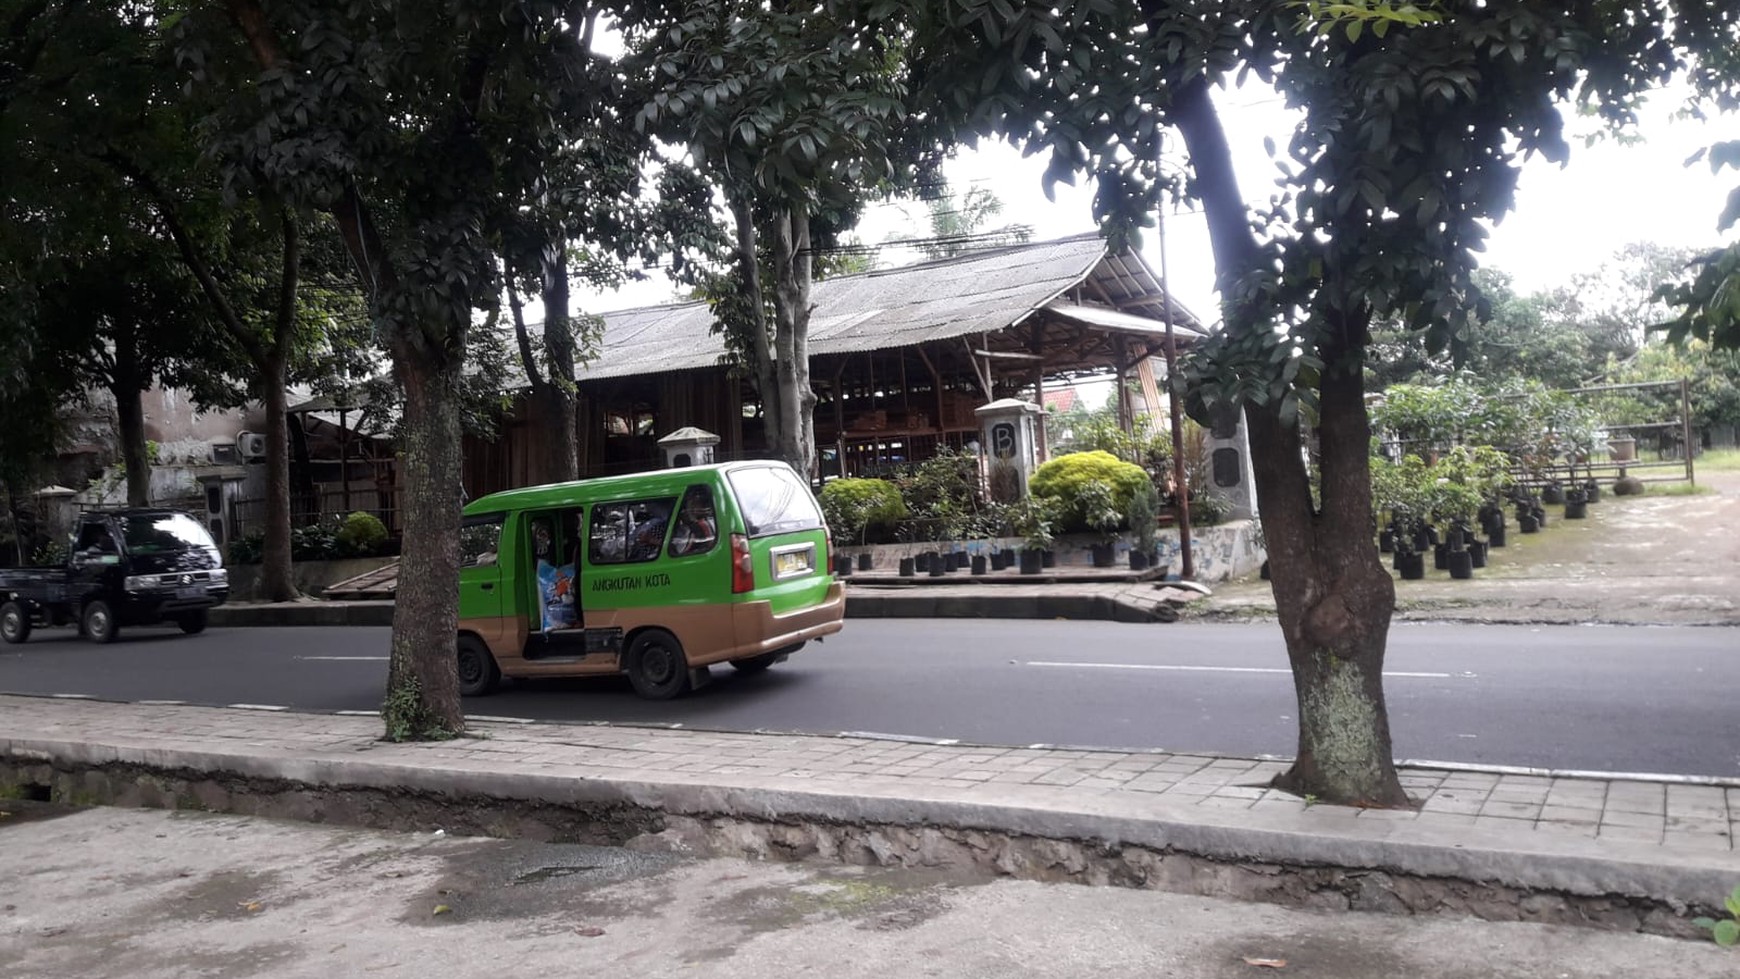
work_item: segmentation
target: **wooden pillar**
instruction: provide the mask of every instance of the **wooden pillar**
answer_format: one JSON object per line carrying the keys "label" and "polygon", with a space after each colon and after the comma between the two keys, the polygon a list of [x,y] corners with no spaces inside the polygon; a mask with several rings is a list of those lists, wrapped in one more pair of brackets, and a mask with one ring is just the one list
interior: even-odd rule
{"label": "wooden pillar", "polygon": [[[1048,447],[1047,417],[1044,407],[1044,389],[1043,385],[1044,361],[1040,360],[1035,363],[1033,378],[1035,390],[1035,402],[1041,410],[1037,417],[1037,432],[1036,457],[1039,464],[1047,461],[1049,456]],[[1042,356],[1044,343],[1044,323],[1036,317],[1031,329],[1029,344],[1029,351],[1036,356]]]}
{"label": "wooden pillar", "polygon": [[1128,356],[1126,338],[1121,334],[1115,334],[1113,338],[1116,393],[1116,406],[1118,422],[1121,431],[1129,435],[1133,428],[1133,412],[1127,384],[1127,362]]}

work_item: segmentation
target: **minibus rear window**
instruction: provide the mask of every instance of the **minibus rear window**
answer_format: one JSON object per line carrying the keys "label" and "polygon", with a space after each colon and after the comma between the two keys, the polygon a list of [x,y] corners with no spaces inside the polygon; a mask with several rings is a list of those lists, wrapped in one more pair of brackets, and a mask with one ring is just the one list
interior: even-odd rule
{"label": "minibus rear window", "polygon": [[751,537],[802,530],[820,529],[823,525],[822,516],[808,487],[790,469],[772,466],[734,469],[727,474],[748,532]]}

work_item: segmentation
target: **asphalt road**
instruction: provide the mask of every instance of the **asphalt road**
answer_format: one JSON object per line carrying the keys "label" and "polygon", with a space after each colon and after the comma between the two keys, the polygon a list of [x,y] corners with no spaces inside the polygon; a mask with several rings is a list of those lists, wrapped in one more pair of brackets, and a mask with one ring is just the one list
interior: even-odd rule
{"label": "asphalt road", "polygon": [[[1278,630],[1270,624],[1134,625],[1098,622],[979,620],[855,620],[844,632],[755,678],[716,668],[716,682],[692,696],[666,704],[638,700],[621,679],[511,683],[493,697],[468,701],[468,713],[559,720],[682,724],[694,728],[822,733],[869,732],[989,743],[1079,745],[1238,754],[1290,754],[1295,746],[1295,701]],[[1740,776],[1740,634],[1728,629],[1403,624],[1392,629],[1386,686],[1398,758],[1608,771]],[[283,706],[295,710],[365,710],[377,707],[384,691],[387,628],[217,628],[195,638],[160,629],[134,629],[112,646],[89,645],[66,630],[40,630],[27,645],[0,647],[0,692],[86,695],[105,699]]]}

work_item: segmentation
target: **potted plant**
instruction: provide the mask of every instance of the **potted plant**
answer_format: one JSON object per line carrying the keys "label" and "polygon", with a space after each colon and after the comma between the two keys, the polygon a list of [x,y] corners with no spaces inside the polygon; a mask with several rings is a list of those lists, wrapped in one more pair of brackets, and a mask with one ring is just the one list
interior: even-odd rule
{"label": "potted plant", "polygon": [[1082,521],[1095,538],[1092,548],[1094,568],[1109,568],[1114,564],[1117,533],[1123,519],[1115,504],[1114,490],[1111,485],[1101,480],[1089,480],[1080,487],[1075,499]]}
{"label": "potted plant", "polygon": [[1019,558],[1019,570],[1021,574],[1039,574],[1043,565],[1043,554],[1054,544],[1052,506],[1047,498],[1031,496],[1010,507],[1009,518],[1012,529],[1022,538],[1024,546]]}
{"label": "potted plant", "polygon": [[1133,494],[1128,515],[1133,544],[1129,559],[1129,566],[1132,571],[1145,571],[1153,561],[1156,544],[1159,499],[1157,490],[1151,484],[1144,490]]}

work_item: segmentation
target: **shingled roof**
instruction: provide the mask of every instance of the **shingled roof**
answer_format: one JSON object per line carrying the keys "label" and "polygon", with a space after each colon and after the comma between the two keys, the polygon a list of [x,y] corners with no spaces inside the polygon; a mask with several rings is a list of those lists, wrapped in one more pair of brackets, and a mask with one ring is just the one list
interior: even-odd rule
{"label": "shingled roof", "polygon": [[[1136,333],[1158,332],[1165,299],[1157,279],[1136,254],[1110,255],[1097,233],[997,249],[951,259],[822,280],[813,284],[809,344],[811,357],[886,349],[1009,329],[1054,303],[1054,315],[1073,320],[1091,320],[1101,328]],[[723,340],[712,332],[713,314],[704,302],[606,312],[598,356],[583,369],[582,380],[628,377],[716,366],[723,356]],[[1198,319],[1176,301],[1170,302],[1175,328],[1187,340],[1204,333]],[[1091,283],[1079,303],[1062,299],[1073,290]]]}

